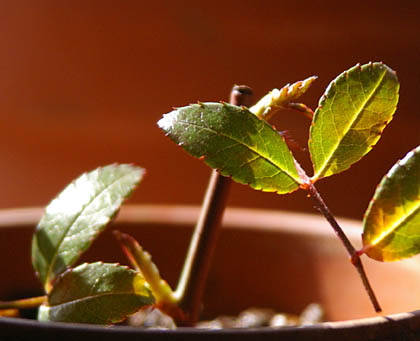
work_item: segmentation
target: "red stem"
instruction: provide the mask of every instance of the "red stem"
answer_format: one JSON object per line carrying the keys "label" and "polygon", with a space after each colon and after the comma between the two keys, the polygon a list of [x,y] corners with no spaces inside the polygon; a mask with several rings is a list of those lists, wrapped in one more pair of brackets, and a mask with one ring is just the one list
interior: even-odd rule
{"label": "red stem", "polygon": [[343,231],[327,206],[316,188],[309,177],[306,174],[299,164],[295,160],[295,164],[298,171],[299,175],[303,182],[304,183],[300,186],[308,192],[315,203],[316,207],[325,217],[346,249],[352,263],[356,268],[368,295],[376,312],[378,313],[382,311],[375,294],[370,284],[362,263],[360,258],[360,254],[355,249]]}

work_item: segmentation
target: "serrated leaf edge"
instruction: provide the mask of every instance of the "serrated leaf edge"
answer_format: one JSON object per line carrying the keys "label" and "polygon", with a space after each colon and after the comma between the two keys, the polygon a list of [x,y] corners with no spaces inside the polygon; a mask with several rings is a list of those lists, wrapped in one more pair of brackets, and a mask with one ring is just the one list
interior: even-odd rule
{"label": "serrated leaf edge", "polygon": [[[177,119],[177,121],[186,125],[196,126],[202,129],[206,129],[217,135],[221,136],[230,140],[242,146],[247,149],[258,157],[260,157],[272,165],[281,172],[285,174],[299,186],[303,184],[300,178],[296,176],[296,178],[284,169],[260,153],[249,146],[235,139],[230,136],[220,133],[204,125],[202,126],[189,122]],[[198,105],[203,108],[209,104],[215,104],[219,105],[219,103],[215,103],[211,102],[204,103],[200,102],[200,104],[193,104],[176,109],[166,114],[158,121],[158,125],[161,129],[165,131],[167,136],[170,135],[168,131],[168,124],[162,123],[170,117],[170,121],[174,121],[174,115],[181,110],[194,106]],[[251,112],[245,107],[240,107],[225,103],[220,104],[224,106],[229,106],[237,108],[244,112],[248,112],[250,114],[255,117],[266,125],[271,129],[278,133],[271,125]],[[197,156],[198,159],[204,160],[206,164],[210,166],[211,168],[215,168],[208,163],[206,159],[214,154],[205,155]],[[224,173],[223,176],[227,176],[236,179],[229,173]],[[287,144],[284,138],[285,137],[281,137],[283,141],[287,147]],[[294,159],[292,154],[288,146],[287,148],[293,159]],[[223,168],[217,170],[223,173]],[[256,189],[261,189],[264,191],[262,188],[258,188],[252,187]],[[293,192],[292,190],[287,193]],[[251,162],[256,160],[250,160]],[[237,181],[239,182],[244,184],[243,182]],[[271,192],[277,192],[276,190]]]}
{"label": "serrated leaf edge", "polygon": [[[68,268],[63,272],[56,278],[56,286],[60,280],[67,275],[72,272],[79,269],[79,268],[84,267],[91,265],[109,265],[111,266],[125,269],[131,272],[136,276],[140,277],[144,279],[142,275],[138,272],[125,265],[121,265],[120,263],[105,263],[101,261],[97,261],[99,262],[89,263],[86,262],[81,264],[75,268]],[[41,306],[48,308],[52,308],[82,302],[85,300],[94,299],[107,296],[131,295],[135,295],[142,296],[134,290],[133,292],[123,292],[115,293],[109,292],[81,298],[53,305],[50,305],[48,301]],[[107,319],[106,324],[116,323],[124,321],[126,318],[135,313],[131,313],[126,315],[119,319]],[[152,292],[150,292],[150,297],[154,298]],[[144,284],[147,284],[146,280]]]}
{"label": "serrated leaf edge", "polygon": [[[73,221],[69,225],[58,244],[53,257],[49,265],[48,270],[46,274],[44,286],[49,293],[50,287],[49,283],[57,277],[49,278],[52,272],[54,267],[55,261],[58,256],[60,248],[67,235],[68,232],[77,221],[85,210],[99,197],[108,189],[119,181],[125,177],[131,176],[133,174],[125,174],[117,179],[107,186],[89,201],[77,215]],[[132,164],[112,164],[112,165],[101,167],[95,170],[101,171],[107,167],[114,166],[116,167],[126,165],[131,167],[136,170],[140,171],[140,173],[136,184],[138,184],[145,172],[143,168],[131,165]],[[119,210],[117,210],[113,215],[107,218],[103,228],[96,231],[92,236],[92,240],[96,238],[105,228],[113,218],[117,214]],[[80,177],[80,176],[69,184],[75,184],[75,183]],[[81,176],[88,174],[89,172],[84,172]],[[81,253],[85,251],[87,250],[81,250]],[[128,197],[131,192],[126,196]]]}
{"label": "serrated leaf edge", "polygon": [[[366,251],[370,248],[375,246],[389,236],[393,231],[397,230],[400,225],[409,219],[414,214],[420,209],[420,202],[400,219],[393,223],[387,230],[383,232],[371,242],[363,247]],[[373,199],[370,201],[369,206],[365,214],[365,218],[368,216],[372,206],[374,205],[377,195],[379,195],[381,188],[390,177],[402,166],[413,156],[417,153],[420,153],[420,146],[412,150],[402,159],[398,161],[393,166],[384,177],[381,181],[378,187],[377,192],[375,192]]]}
{"label": "serrated leaf edge", "polygon": [[[256,160],[259,156],[269,163],[274,166],[279,170],[286,174],[288,176],[295,182],[298,184],[302,184],[296,180],[298,179],[296,179],[285,170],[264,155],[260,153],[254,149],[238,140],[231,137],[227,135],[217,132],[212,129],[207,127],[208,126],[204,126],[204,128],[218,135],[220,135],[235,142],[240,145],[244,147],[250,151],[257,156],[257,158],[252,160],[248,160],[248,162],[252,162]],[[194,126],[195,125],[188,122],[182,121],[181,120],[182,123],[189,124]],[[196,125],[200,128],[202,126]],[[246,166],[247,163],[242,164]],[[205,154],[203,156],[206,158]],[[284,142],[284,137],[283,140]]]}
{"label": "serrated leaf edge", "polygon": [[[125,265],[118,263],[107,263],[100,261],[91,263],[85,262],[81,264],[74,268],[69,267],[63,272],[58,275],[56,279],[55,285],[59,285],[60,281],[69,274],[75,272],[81,268],[86,267],[90,265],[94,266],[95,265],[108,265],[117,268],[121,268],[131,272],[136,276],[138,276],[144,279],[141,273]],[[50,305],[48,301],[44,305],[48,307],[53,307],[64,304],[69,303],[76,302],[90,297],[90,296],[81,298],[66,302],[61,303],[54,305]],[[119,294],[105,293],[103,294],[99,294],[91,297],[98,297],[109,295],[117,295]],[[138,295],[135,291],[134,292],[122,293],[118,293],[123,294]],[[48,296],[51,294],[50,292]],[[152,294],[151,292],[151,296],[153,296]]]}
{"label": "serrated leaf edge", "polygon": [[[376,91],[379,87],[386,75],[388,71],[395,73],[393,70],[386,65],[380,62],[376,62],[374,63],[370,62],[368,64],[372,69],[374,65],[380,65],[384,67],[384,71],[378,83],[373,90],[369,95],[368,98],[359,109],[358,112],[351,121],[346,128],[341,139],[337,143],[335,147],[329,156],[324,163],[320,170],[311,177],[312,184],[314,183],[323,177],[322,173],[335,153],[343,137],[346,136],[354,122],[355,122],[363,109],[366,105],[370,101],[372,96]],[[325,92],[322,96],[319,102],[318,108],[322,108],[323,104],[327,98],[327,94],[331,87],[335,85],[337,80],[344,75],[348,77],[348,73],[356,69],[357,68],[361,70],[362,66],[358,63],[353,67],[339,75],[330,83]],[[373,141],[371,145],[367,149],[364,155],[365,155],[370,151],[380,138],[380,134],[377,139]],[[342,170],[343,171],[348,169],[352,166],[350,164],[348,167]],[[311,130],[314,123],[313,120],[311,124]],[[390,120],[385,123],[388,124]],[[395,105],[394,109],[397,107]],[[398,92],[397,95],[398,98]]]}

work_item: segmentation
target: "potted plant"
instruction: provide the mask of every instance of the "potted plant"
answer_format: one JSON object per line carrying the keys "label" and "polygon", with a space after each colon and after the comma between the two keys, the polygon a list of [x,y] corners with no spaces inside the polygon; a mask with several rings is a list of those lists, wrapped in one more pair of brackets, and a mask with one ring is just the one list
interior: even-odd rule
{"label": "potted plant", "polygon": [[[47,329],[58,334],[72,331],[71,337],[101,335],[150,338],[173,337],[245,337],[290,338],[339,337],[381,339],[398,335],[415,336],[420,318],[418,313],[355,322],[277,329],[215,331],[180,328],[175,331],[141,331],[120,326],[106,329],[89,326],[80,329],[62,322],[103,324],[116,323],[145,306],[153,305],[172,317],[181,326],[192,326],[197,322],[210,266],[217,243],[230,178],[257,189],[285,194],[301,188],[307,192],[341,241],[363,284],[375,311],[380,312],[381,308],[361,261],[361,255],[366,254],[373,259],[386,261],[409,257],[418,253],[418,239],[415,232],[418,225],[420,148],[416,148],[394,166],[381,182],[364,218],[363,247],[357,251],[353,245],[354,231],[348,236],[330,212],[314,185],[319,179],[344,171],[364,156],[378,140],[384,127],[391,119],[397,105],[399,84],[395,72],[382,63],[370,63],[362,66],[357,65],[339,76],[329,85],[315,112],[305,105],[296,101],[309,87],[316,77],[274,90],[249,109],[250,89],[242,86],[234,87],[230,103],[200,103],[176,109],[162,118],[158,124],[172,139],[192,155],[204,159],[207,164],[218,170],[213,172],[178,285],[175,292],[161,277],[149,254],[128,233],[114,232],[134,269],[112,263],[86,263],[72,268],[119,209],[123,201],[142,178],[143,169],[129,165],[110,165],[85,174],[72,183],[50,203],[35,232],[32,242],[32,262],[45,292],[43,296],[1,303],[2,308],[39,307],[38,317],[43,323],[25,321],[20,327],[41,334]],[[265,122],[279,109],[286,108],[302,112],[312,120],[309,148],[315,174],[310,178],[292,155],[293,144],[290,138]],[[301,260],[300,254],[306,248],[298,248],[299,238],[287,249],[288,241],[282,245],[288,252],[283,263]],[[22,321],[4,318],[0,324],[9,327]],[[263,292],[268,290],[269,276],[261,279]],[[309,256],[314,258],[321,257],[323,246]],[[283,272],[288,265],[275,263]],[[295,259],[291,250],[300,251]],[[332,258],[338,257],[333,251]],[[345,294],[342,287],[340,296]]]}

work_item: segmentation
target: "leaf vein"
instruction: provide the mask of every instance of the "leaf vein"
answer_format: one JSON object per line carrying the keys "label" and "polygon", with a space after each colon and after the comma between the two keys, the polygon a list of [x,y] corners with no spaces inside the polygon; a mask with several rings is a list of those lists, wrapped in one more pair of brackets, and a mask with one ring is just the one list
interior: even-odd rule
{"label": "leaf vein", "polygon": [[198,128],[203,130],[207,130],[216,135],[219,135],[229,140],[231,140],[235,142],[244,147],[244,148],[257,155],[259,155],[266,161],[270,164],[284,173],[289,176],[292,180],[298,184],[300,184],[300,182],[279,165],[278,165],[267,157],[257,150],[254,149],[250,146],[241,141],[223,133],[216,131],[213,129],[209,127],[186,121],[182,120],[177,121],[186,125],[194,126]]}
{"label": "leaf vein", "polygon": [[62,245],[66,239],[67,234],[86,210],[100,197],[103,193],[116,184],[123,178],[131,176],[131,173],[127,174],[124,174],[118,177],[112,182],[105,187],[96,195],[92,197],[89,201],[75,217],[68,227],[64,232],[62,237],[59,241],[57,245],[53,256],[49,264],[48,271],[45,279],[48,281],[55,264],[55,262],[58,256],[59,250]]}
{"label": "leaf vein", "polygon": [[411,219],[411,217],[417,213],[420,209],[420,202],[418,202],[416,206],[415,204],[412,209],[405,215],[400,219],[393,223],[388,229],[381,233],[378,237],[373,240],[370,244],[374,246],[381,242],[392,233],[397,231],[399,227]]}
{"label": "leaf vein", "polygon": [[386,70],[384,70],[380,78],[375,86],[360,106],[358,111],[343,130],[343,133],[339,138],[335,144],[335,147],[331,149],[330,153],[324,161],[323,165],[314,177],[315,179],[319,177],[327,166],[337,150],[337,148],[340,144],[341,141],[347,134],[352,128],[353,125],[356,121],[360,114],[373,97],[372,97],[378,89],[379,89],[386,74]]}

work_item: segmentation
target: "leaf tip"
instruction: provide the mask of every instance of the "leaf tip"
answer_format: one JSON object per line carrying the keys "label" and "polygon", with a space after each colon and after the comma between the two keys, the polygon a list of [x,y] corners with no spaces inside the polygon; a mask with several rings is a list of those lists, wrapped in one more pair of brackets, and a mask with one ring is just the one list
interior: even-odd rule
{"label": "leaf tip", "polygon": [[[170,129],[173,125],[175,121],[175,119],[171,113],[166,113],[168,114],[164,114],[161,119],[157,122],[158,127],[164,131],[168,134]],[[174,113],[173,111],[172,113]]]}

